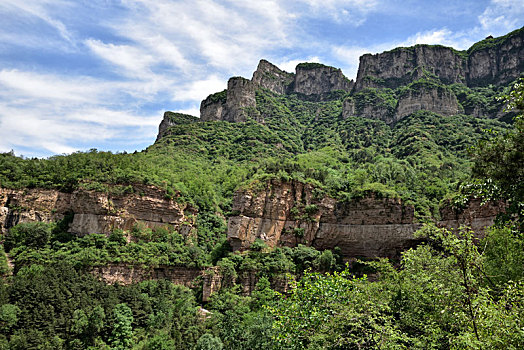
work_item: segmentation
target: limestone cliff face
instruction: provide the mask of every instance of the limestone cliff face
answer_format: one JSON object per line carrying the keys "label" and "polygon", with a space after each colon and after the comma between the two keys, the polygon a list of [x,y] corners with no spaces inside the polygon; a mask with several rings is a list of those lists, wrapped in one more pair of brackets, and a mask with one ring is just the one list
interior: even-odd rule
{"label": "limestone cliff face", "polygon": [[173,226],[183,234],[188,234],[194,224],[192,219],[188,218],[187,214],[196,214],[196,210],[190,207],[165,198],[165,191],[152,186],[142,185],[135,185],[133,193],[116,195],[80,189],[70,193],[66,193],[52,190],[32,189],[20,190],[0,189],[0,224],[2,232],[19,223],[37,221],[49,222],[63,219],[66,214],[73,214],[73,219],[69,228],[70,232],[79,235],[83,235],[93,233],[108,234],[115,228],[130,230],[138,220],[151,228],[166,225]]}
{"label": "limestone cliff face", "polygon": [[[142,266],[117,263],[113,263],[102,266],[96,266],[91,269],[91,273],[99,278],[106,283],[111,284],[115,284],[126,285],[138,283],[147,280],[164,279],[178,285],[182,285],[191,288],[197,288],[200,283],[202,286],[202,298],[203,302],[209,301],[212,294],[225,287],[230,287],[234,283],[239,284],[243,295],[249,295],[254,291],[259,279],[258,275],[258,271],[242,271],[234,281],[225,279],[218,266],[203,269],[186,267],[166,266],[164,265],[152,268],[146,268]],[[270,282],[273,289],[280,292],[288,292],[294,279],[291,275],[276,275],[271,277]]]}
{"label": "limestone cliff face", "polygon": [[395,122],[419,110],[428,110],[444,116],[456,115],[462,111],[456,97],[452,91],[442,87],[427,88],[423,87],[416,90],[412,89],[408,90],[407,93],[400,97],[398,103],[393,120],[384,120],[389,123]]}
{"label": "limestone cliff face", "polygon": [[[413,234],[421,225],[414,220],[414,207],[402,203],[399,199],[379,198],[371,194],[367,197],[346,202],[339,202],[327,196],[315,198],[312,186],[295,181],[285,182],[278,180],[270,180],[263,189],[238,191],[234,198],[233,205],[234,216],[230,217],[228,224],[228,239],[234,250],[248,249],[257,238],[265,241],[268,246],[294,246],[300,243],[310,245],[318,249],[332,249],[339,246],[344,257],[362,257],[371,258],[379,256],[397,256],[401,251],[418,243]],[[469,224],[480,233],[487,226],[492,224],[501,207],[480,207],[479,203],[473,201],[467,209],[460,214],[444,209],[440,225],[451,228],[458,227],[461,223]]]}
{"label": "limestone cliff face", "polygon": [[245,190],[238,192],[233,201],[233,212],[237,214],[228,220],[228,239],[234,249],[247,249],[258,238],[262,239],[270,246],[293,246],[299,243],[307,244],[319,249],[332,249],[338,246],[345,257],[357,257],[392,256],[415,243],[412,233],[420,226],[413,222],[413,208],[402,204],[399,200],[371,196],[348,203],[339,203],[334,199],[327,196],[315,199],[313,188],[309,185],[294,181],[288,182],[272,180],[260,191]]}
{"label": "limestone cliff face", "polygon": [[353,86],[353,82],[346,78],[340,69],[319,64],[304,63],[297,65],[294,86],[294,92],[309,96],[316,95],[320,96],[337,90],[350,91]]}
{"label": "limestone cliff face", "polygon": [[250,80],[240,77],[234,77],[229,79],[226,92],[211,95],[202,102],[200,108],[200,117],[201,121],[221,120],[231,122],[245,122],[248,116],[247,109],[256,107],[255,91],[255,87]]}
{"label": "limestone cliff face", "polygon": [[[524,72],[524,30],[520,29],[507,35],[497,43],[492,43],[499,38],[490,38],[476,44],[469,50],[467,82],[469,86],[484,86],[490,84],[508,84]],[[487,44],[486,47],[482,48],[483,44]]]}
{"label": "limestone cliff face", "polygon": [[266,60],[260,60],[257,68],[252,77],[252,81],[255,85],[269,90],[278,94],[286,94],[289,90],[290,86],[294,81],[294,74],[286,72],[280,69],[276,66]]}
{"label": "limestone cliff face", "polygon": [[372,55],[368,54],[361,56],[355,87],[357,91],[370,87],[377,88],[396,88],[414,81],[422,77],[425,70],[432,74],[437,76],[444,84],[459,83],[465,83],[465,79],[467,70],[467,62],[464,56],[451,48],[438,46],[416,45],[417,46],[406,48],[399,48],[379,54]]}
{"label": "limestone cliff face", "polygon": [[524,30],[521,28],[503,37],[497,38],[488,38],[474,45],[466,52],[460,52],[448,47],[433,45],[418,45],[406,48],[398,48],[378,54],[368,54],[361,56],[355,87],[356,92],[368,87],[381,88],[396,88],[414,81],[428,74],[435,76],[444,84],[461,83],[471,87],[493,84],[507,84],[519,77],[524,70]]}
{"label": "limestone cliff face", "polygon": [[181,125],[193,122],[197,122],[198,118],[187,114],[175,113],[167,111],[165,112],[162,120],[159,126],[159,130],[156,141],[157,141],[168,134],[168,129],[173,126],[177,125]]}
{"label": "limestone cliff face", "polygon": [[504,212],[507,206],[504,201],[492,201],[483,204],[482,200],[477,198],[472,198],[469,202],[466,208],[462,209],[453,208],[451,204],[444,206],[440,209],[441,220],[438,224],[441,226],[449,228],[458,228],[461,226],[467,226],[472,228],[475,233],[482,236],[485,232],[485,229],[493,224],[496,217],[500,213]]}
{"label": "limestone cliff face", "polygon": [[0,229],[2,234],[7,233],[7,229],[21,222],[31,222],[35,221],[46,222],[50,222],[60,220],[64,218],[64,214],[70,209],[71,198],[71,194],[50,190],[35,189],[13,190],[0,188]]}

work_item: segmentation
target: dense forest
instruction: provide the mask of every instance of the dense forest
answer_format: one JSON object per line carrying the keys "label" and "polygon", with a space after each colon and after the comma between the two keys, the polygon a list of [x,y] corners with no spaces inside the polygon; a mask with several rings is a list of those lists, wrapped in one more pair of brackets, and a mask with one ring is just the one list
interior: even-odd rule
{"label": "dense forest", "polygon": [[[80,237],[70,232],[71,215],[56,222],[20,222],[7,230],[0,247],[0,349],[502,349],[524,349],[524,141],[524,79],[505,84],[468,87],[463,84],[445,84],[435,75],[425,71],[422,77],[395,88],[365,88],[358,91],[335,91],[317,100],[297,93],[282,95],[263,88],[256,90],[256,108],[246,108],[247,122],[201,121],[196,117],[168,112],[169,128],[146,150],[129,154],[92,150],[42,159],[17,157],[13,152],[0,154],[0,189],[54,189],[68,194],[80,189],[118,195],[136,192],[139,183],[161,188],[166,199],[194,207],[195,234],[186,235],[168,226],[150,228],[139,222],[129,230],[115,229],[108,235],[95,233]],[[311,184],[318,196],[328,196],[342,203],[370,195],[398,199],[414,207],[415,218],[422,227],[416,234],[421,243],[394,258],[350,259],[337,250],[318,250],[306,244],[273,248],[258,238],[247,251],[233,251],[226,237],[227,220],[232,214],[232,197],[237,190],[258,188],[273,179]],[[202,275],[189,288],[162,278],[130,284],[106,284],[92,269],[110,264],[126,264],[145,268],[176,267],[201,270],[222,275],[221,289],[204,301]],[[422,89],[434,89],[455,94],[461,113],[448,116],[422,109],[394,123],[343,114],[344,104],[351,100],[358,112],[371,105],[391,111],[402,97]],[[443,204],[460,208],[472,197],[507,203],[506,209],[482,237],[467,227],[454,230],[435,226]],[[244,293],[239,278],[253,273],[257,279],[252,293]],[[477,107],[493,115],[505,109],[500,119],[472,115]],[[271,286],[274,280],[287,280],[291,286],[280,292]],[[212,96],[214,102],[226,98],[223,92]]]}

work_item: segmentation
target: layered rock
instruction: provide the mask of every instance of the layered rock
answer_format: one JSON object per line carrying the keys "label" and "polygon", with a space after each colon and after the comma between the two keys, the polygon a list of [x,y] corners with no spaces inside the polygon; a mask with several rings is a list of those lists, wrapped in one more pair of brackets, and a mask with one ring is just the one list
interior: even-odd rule
{"label": "layered rock", "polygon": [[280,69],[276,66],[266,60],[260,60],[257,68],[252,77],[252,82],[256,85],[269,90],[275,93],[280,94],[285,94],[289,92],[290,87],[294,81],[295,74],[290,73],[286,72]]}
{"label": "layered rock", "polygon": [[463,55],[451,48],[440,46],[418,45],[413,47],[399,48],[378,54],[366,54],[360,57],[360,62],[355,87],[357,91],[370,87],[377,88],[397,88],[403,85],[406,85],[422,77],[428,73],[438,77],[444,84],[459,83],[464,83],[467,70],[467,61]]}
{"label": "layered rock", "polygon": [[[417,244],[418,240],[413,237],[413,233],[422,226],[414,220],[414,208],[398,199],[378,197],[372,194],[367,197],[353,200],[349,202],[339,202],[327,196],[315,198],[313,186],[295,181],[285,182],[278,180],[270,180],[262,190],[243,190],[236,193],[233,202],[233,214],[228,223],[228,239],[234,250],[247,250],[256,239],[262,239],[269,247],[282,246],[294,246],[300,243],[309,245],[319,249],[333,249],[337,246],[344,257],[358,257],[373,258],[379,256],[394,257],[404,250]],[[502,208],[498,206],[482,208],[474,201],[468,208],[461,214],[444,210],[442,215],[443,219],[439,224],[449,228],[457,227],[462,223],[469,224],[480,233],[487,226],[493,224],[496,215]]]}
{"label": "layered rock", "polygon": [[153,186],[141,185],[134,185],[132,193],[120,194],[111,194],[81,189],[76,190],[72,193],[66,193],[53,190],[33,189],[18,190],[0,189],[0,212],[4,214],[0,216],[0,223],[3,232],[18,223],[38,221],[47,222],[61,220],[68,214],[74,215],[68,231],[78,235],[83,235],[93,233],[108,234],[115,228],[130,230],[138,221],[151,228],[167,225],[172,226],[186,236],[194,225],[192,217],[196,210],[184,204],[180,204],[167,198],[164,191]]}
{"label": "layered rock", "polygon": [[422,86],[416,89],[411,88],[399,98],[396,110],[393,119],[383,120],[389,124],[397,121],[419,110],[427,110],[445,116],[455,115],[463,111],[462,110],[454,93],[450,90],[442,86]]}
{"label": "layered rock", "polygon": [[[156,267],[149,268],[141,266],[118,263],[111,263],[106,265],[93,267],[90,272],[106,283],[111,284],[129,285],[141,282],[147,280],[157,280],[162,279],[167,280],[175,284],[185,286],[189,288],[196,288],[202,284],[202,298],[203,302],[209,301],[212,294],[218,292],[221,288],[229,287],[234,283],[239,284],[243,295],[250,295],[254,290],[259,280],[258,271],[242,271],[238,277],[231,281],[224,278],[219,267],[214,267],[201,269],[197,268],[169,266],[164,265]],[[272,276],[270,280],[271,287],[275,290],[283,293],[288,291],[291,287],[294,277],[287,274]]]}
{"label": "layered rock", "polygon": [[200,109],[200,117],[201,121],[206,121],[219,120],[231,122],[243,122],[247,121],[249,108],[255,109],[256,105],[255,92],[255,86],[250,80],[240,77],[229,78],[227,90],[219,93],[208,96],[201,104]]}
{"label": "layered rock", "polygon": [[297,64],[293,92],[309,96],[313,96],[311,95],[321,96],[337,90],[351,91],[354,83],[344,76],[341,70],[336,68],[316,63],[303,63],[298,65]]}
{"label": "layered rock", "polygon": [[372,196],[347,203],[339,203],[334,199],[327,196],[315,199],[313,188],[309,185],[294,181],[288,182],[273,180],[267,184],[266,188],[260,191],[245,190],[237,193],[233,202],[233,212],[237,214],[228,220],[228,240],[234,249],[247,249],[258,238],[263,240],[270,246],[293,246],[299,243],[307,244],[319,249],[341,248],[341,253],[347,257],[357,257],[392,256],[415,243],[412,234],[420,225],[413,222],[413,207],[404,205],[398,200]]}
{"label": "layered rock", "polygon": [[524,71],[524,27],[500,38],[488,38],[474,45],[469,49],[467,82],[468,86],[485,86],[489,84],[494,84],[498,85],[507,84],[520,76]]}
{"label": "layered rock", "polygon": [[440,211],[441,220],[438,224],[443,227],[454,229],[464,226],[470,227],[477,235],[481,236],[485,233],[485,229],[493,224],[495,219],[499,213],[503,213],[507,209],[507,204],[503,201],[492,201],[484,203],[481,198],[473,198],[469,200],[467,207],[460,209],[455,208],[449,203],[441,208]]}
{"label": "layered rock", "polygon": [[197,122],[198,118],[190,115],[179,113],[175,113],[166,111],[162,120],[159,126],[159,130],[156,141],[157,141],[168,134],[168,129],[173,126],[177,125],[181,125],[193,122]]}
{"label": "layered rock", "polygon": [[356,92],[370,87],[379,88],[399,88],[427,75],[438,78],[443,84],[461,83],[471,87],[493,84],[500,85],[507,84],[516,79],[524,72],[524,29],[522,28],[497,39],[490,37],[473,45],[467,52],[437,45],[416,45],[412,47],[403,47],[377,54],[366,54],[360,57],[360,62],[355,87]]}

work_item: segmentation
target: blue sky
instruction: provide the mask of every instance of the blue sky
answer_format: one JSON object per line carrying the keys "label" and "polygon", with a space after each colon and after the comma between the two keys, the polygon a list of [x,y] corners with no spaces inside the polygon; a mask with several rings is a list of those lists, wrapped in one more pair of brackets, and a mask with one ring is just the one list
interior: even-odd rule
{"label": "blue sky", "polygon": [[95,148],[100,150],[127,151],[141,150],[154,142],[158,126],[165,110],[178,111],[198,115],[199,102],[209,94],[224,89],[230,76],[244,76],[250,78],[260,59],[264,58],[291,72],[298,62],[314,61],[338,67],[350,78],[356,77],[359,56],[365,53],[377,53],[399,46],[407,46],[419,43],[440,44],[464,49],[489,35],[498,36],[524,26],[524,0],[466,0],[462,1],[302,0],[233,0],[225,1],[203,0],[74,0],[0,0],[0,152],[14,150],[17,155],[41,157]]}

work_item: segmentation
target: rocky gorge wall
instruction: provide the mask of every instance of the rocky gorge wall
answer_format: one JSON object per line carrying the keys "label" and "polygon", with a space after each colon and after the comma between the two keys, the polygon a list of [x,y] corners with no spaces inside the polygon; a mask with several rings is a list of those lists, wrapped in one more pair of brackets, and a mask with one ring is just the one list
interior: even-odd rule
{"label": "rocky gorge wall", "polygon": [[3,234],[10,228],[18,223],[35,221],[48,222],[61,220],[68,214],[73,216],[69,231],[80,236],[92,233],[108,234],[115,228],[126,230],[131,229],[138,221],[151,228],[168,225],[173,227],[186,236],[194,226],[194,215],[197,211],[191,207],[166,198],[165,191],[153,186],[143,185],[133,185],[133,192],[119,195],[79,189],[71,193],[67,193],[54,190],[34,189],[15,190],[0,188],[0,226]]}
{"label": "rocky gorge wall", "polygon": [[366,88],[396,88],[410,83],[427,74],[433,75],[445,84],[461,83],[470,87],[507,84],[519,77],[524,70],[524,30],[521,28],[503,37],[495,38],[489,37],[482,41],[475,44],[467,51],[458,51],[451,48],[437,45],[416,45],[412,47],[402,47],[377,54],[366,54],[361,56],[354,90],[359,91]]}
{"label": "rocky gorge wall", "polygon": [[[339,202],[327,196],[315,197],[313,186],[295,181],[285,182],[276,179],[270,181],[261,189],[238,191],[233,201],[233,213],[228,222],[228,239],[234,250],[247,250],[256,239],[262,239],[269,247],[282,246],[294,246],[300,243],[312,246],[318,249],[330,249],[339,248],[342,255],[346,257],[355,257],[372,258],[379,256],[395,257],[403,250],[416,245],[419,241],[413,237],[413,233],[422,226],[414,219],[414,207],[402,203],[401,199],[381,198],[371,194],[366,197],[346,202]],[[444,227],[455,228],[463,224],[468,224],[481,234],[486,226],[493,224],[495,217],[503,208],[503,204],[488,204],[482,207],[479,201],[473,200],[463,212],[457,212],[445,207],[442,212],[442,220],[437,224]]]}
{"label": "rocky gorge wall", "polygon": [[[138,283],[147,280],[160,279],[164,279],[178,285],[182,285],[191,288],[198,288],[202,285],[202,298],[203,302],[208,302],[212,294],[218,291],[222,288],[231,286],[235,283],[240,285],[242,295],[249,295],[254,291],[259,279],[258,275],[258,271],[243,271],[233,280],[225,278],[218,267],[202,268],[204,269],[186,267],[166,266],[160,266],[152,268],[148,268],[140,266],[113,263],[106,265],[93,267],[90,272],[106,283],[111,284],[115,284],[126,285]],[[289,290],[294,280],[293,275],[274,275],[270,280],[271,287],[275,290],[283,293]]]}

